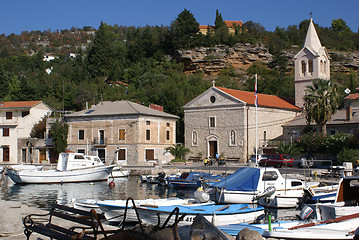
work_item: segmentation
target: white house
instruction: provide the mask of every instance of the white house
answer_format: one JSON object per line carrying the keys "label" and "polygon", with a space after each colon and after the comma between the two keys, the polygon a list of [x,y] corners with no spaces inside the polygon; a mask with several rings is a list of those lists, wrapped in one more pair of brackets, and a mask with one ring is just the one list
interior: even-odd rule
{"label": "white house", "polygon": [[[23,139],[27,139],[30,137],[30,133],[34,125],[40,121],[44,117],[51,113],[51,109],[42,101],[17,101],[15,102],[0,102],[0,163],[10,163],[10,164],[22,162],[28,162],[28,156],[40,156],[40,154],[47,154],[45,153],[40,153],[40,150],[32,149],[32,144],[27,144],[30,146],[25,146],[20,152],[19,140]],[[36,159],[32,159],[37,163]],[[28,154],[30,150],[31,155]]]}

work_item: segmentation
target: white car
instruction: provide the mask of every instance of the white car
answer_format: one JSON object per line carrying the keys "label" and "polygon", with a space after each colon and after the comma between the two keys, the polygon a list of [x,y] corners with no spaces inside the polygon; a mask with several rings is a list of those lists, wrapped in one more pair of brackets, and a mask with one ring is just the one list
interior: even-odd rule
{"label": "white car", "polygon": [[[257,157],[257,163],[261,162],[259,161],[263,159],[268,159],[269,156],[266,154],[258,154]],[[249,161],[255,163],[256,161],[256,155],[254,154],[255,155],[251,155]]]}

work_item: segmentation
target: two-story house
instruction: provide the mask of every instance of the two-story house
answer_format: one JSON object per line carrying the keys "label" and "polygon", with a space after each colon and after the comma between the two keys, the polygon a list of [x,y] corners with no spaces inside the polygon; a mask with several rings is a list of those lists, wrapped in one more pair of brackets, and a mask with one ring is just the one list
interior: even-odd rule
{"label": "two-story house", "polygon": [[120,164],[135,165],[145,165],[147,161],[156,160],[166,163],[173,157],[169,154],[165,154],[165,148],[171,146],[176,143],[176,121],[179,117],[129,101],[117,101],[115,102],[103,102],[88,109],[70,114],[64,116],[65,120],[69,126],[68,145],[68,150],[84,153],[88,155],[97,155],[104,161],[111,163],[117,160]]}
{"label": "two-story house", "polygon": [[15,102],[0,102],[0,163],[6,163],[13,164],[23,162],[40,162],[41,159],[46,159],[46,152],[44,140],[41,141],[42,148],[38,148],[34,145],[34,141],[30,141],[30,133],[34,125],[41,121],[41,119],[51,113],[51,109],[42,101],[17,101]]}

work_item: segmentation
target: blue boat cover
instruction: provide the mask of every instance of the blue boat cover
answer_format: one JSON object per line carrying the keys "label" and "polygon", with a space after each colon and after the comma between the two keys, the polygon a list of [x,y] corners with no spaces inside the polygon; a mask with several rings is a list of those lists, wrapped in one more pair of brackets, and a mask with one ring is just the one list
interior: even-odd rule
{"label": "blue boat cover", "polygon": [[258,184],[260,175],[260,169],[258,168],[244,167],[245,168],[240,168],[232,174],[218,182],[215,183],[210,186],[213,187],[223,188],[229,191],[256,191],[257,189]]}

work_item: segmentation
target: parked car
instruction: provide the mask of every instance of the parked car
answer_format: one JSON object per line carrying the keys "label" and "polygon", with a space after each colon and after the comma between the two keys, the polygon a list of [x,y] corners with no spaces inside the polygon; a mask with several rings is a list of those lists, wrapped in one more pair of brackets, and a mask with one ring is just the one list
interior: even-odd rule
{"label": "parked car", "polygon": [[269,155],[268,159],[262,159],[259,163],[260,166],[274,166],[278,168],[282,167],[283,166],[289,166],[289,167],[293,166],[293,161],[294,161],[293,157],[287,154],[271,154],[273,155]]}
{"label": "parked car", "polygon": [[[268,159],[268,155],[266,154],[257,154],[257,159],[258,163],[263,159]],[[255,155],[251,155],[249,159],[249,161],[255,163],[256,161],[256,155],[254,154]]]}

